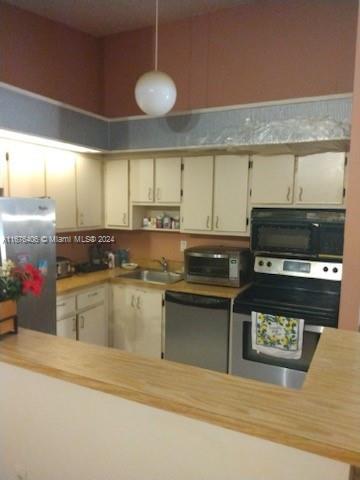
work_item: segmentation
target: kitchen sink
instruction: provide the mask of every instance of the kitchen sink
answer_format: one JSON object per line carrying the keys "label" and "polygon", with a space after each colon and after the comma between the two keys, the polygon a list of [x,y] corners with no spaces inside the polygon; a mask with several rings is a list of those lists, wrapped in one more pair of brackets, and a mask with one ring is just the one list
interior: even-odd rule
{"label": "kitchen sink", "polygon": [[183,275],[179,273],[162,271],[152,270],[147,270],[139,269],[126,274],[118,276],[121,278],[126,278],[142,280],[142,281],[150,283],[166,284],[170,284],[175,283],[183,279]]}

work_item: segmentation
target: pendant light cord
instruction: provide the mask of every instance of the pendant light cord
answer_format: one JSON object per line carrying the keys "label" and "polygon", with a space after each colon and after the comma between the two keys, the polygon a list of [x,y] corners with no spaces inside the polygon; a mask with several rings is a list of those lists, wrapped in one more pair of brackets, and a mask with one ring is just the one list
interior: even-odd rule
{"label": "pendant light cord", "polygon": [[155,32],[155,71],[159,70],[158,69],[158,21],[159,13],[158,0],[156,0],[156,13]]}

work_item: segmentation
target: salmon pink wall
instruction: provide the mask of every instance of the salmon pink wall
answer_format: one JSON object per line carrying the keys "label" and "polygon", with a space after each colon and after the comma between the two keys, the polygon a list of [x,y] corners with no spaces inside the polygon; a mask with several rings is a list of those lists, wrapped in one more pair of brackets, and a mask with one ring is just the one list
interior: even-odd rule
{"label": "salmon pink wall", "polygon": [[[301,97],[352,92],[356,33],[357,0],[264,0],[159,26],[159,69],[169,73],[175,80],[178,90],[178,98],[174,110],[181,110]],[[141,113],[134,101],[134,86],[137,78],[152,67],[153,45],[153,34],[151,28],[107,37],[104,41],[104,113],[111,117],[132,115]]]}
{"label": "salmon pink wall", "polygon": [[0,2],[0,81],[8,83],[26,90],[58,100],[92,112],[101,113],[102,101],[102,47],[99,39],[67,27],[61,24]]}
{"label": "salmon pink wall", "polygon": [[350,329],[358,329],[360,317],[360,205],[359,196],[360,174],[360,14],[359,12],[358,23],[358,32],[355,68],[354,90],[352,120],[352,127],[350,151],[347,204],[346,222],[345,229],[344,264],[342,287],[340,315],[340,324],[341,328]]}

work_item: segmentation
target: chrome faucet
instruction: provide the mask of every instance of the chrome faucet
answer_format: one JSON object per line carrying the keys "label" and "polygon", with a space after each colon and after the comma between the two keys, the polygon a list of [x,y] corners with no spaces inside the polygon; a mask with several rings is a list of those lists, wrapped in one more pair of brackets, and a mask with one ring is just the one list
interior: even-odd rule
{"label": "chrome faucet", "polygon": [[157,261],[161,264],[162,267],[164,272],[167,272],[168,270],[168,262],[166,258],[165,257],[161,257],[161,259]]}

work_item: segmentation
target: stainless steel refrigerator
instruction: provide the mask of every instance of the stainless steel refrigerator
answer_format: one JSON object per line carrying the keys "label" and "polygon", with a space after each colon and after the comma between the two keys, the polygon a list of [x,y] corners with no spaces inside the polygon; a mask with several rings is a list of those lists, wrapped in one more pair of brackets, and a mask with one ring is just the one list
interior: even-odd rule
{"label": "stainless steel refrigerator", "polygon": [[30,295],[21,298],[18,302],[18,318],[19,326],[49,333],[56,334],[56,256],[55,233],[55,204],[53,200],[46,198],[11,198],[1,197],[0,202],[0,243],[1,263],[8,258],[18,265],[30,263],[39,268],[44,276],[44,283],[41,295],[37,297]]}

